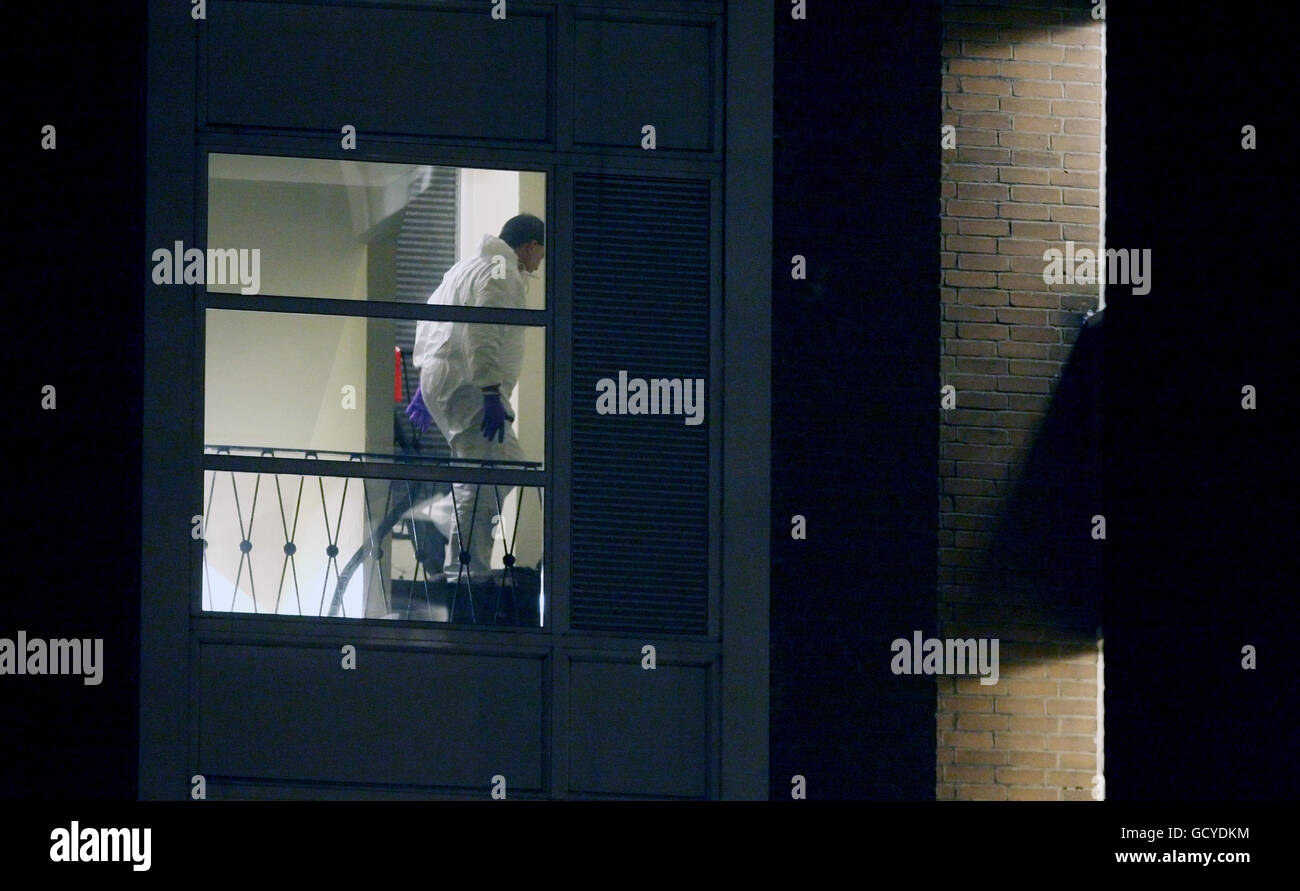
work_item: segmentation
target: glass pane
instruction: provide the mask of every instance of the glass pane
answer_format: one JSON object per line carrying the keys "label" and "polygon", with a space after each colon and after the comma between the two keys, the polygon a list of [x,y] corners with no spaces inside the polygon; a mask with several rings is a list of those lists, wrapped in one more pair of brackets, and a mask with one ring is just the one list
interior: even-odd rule
{"label": "glass pane", "polygon": [[[225,310],[206,311],[204,443],[208,452],[224,449],[234,454],[311,450],[388,459],[461,459],[477,467],[486,462],[530,462],[498,465],[540,470],[545,453],[545,331],[543,327],[451,322],[420,322],[405,326],[402,320]],[[479,385],[499,383],[505,419],[496,438],[488,441],[481,432],[485,411],[495,411]],[[406,413],[418,390],[431,418],[423,431]]]}
{"label": "glass pane", "polygon": [[543,490],[536,487],[362,479],[328,476],[204,471],[202,606],[203,611],[509,625],[540,627],[544,613]]}
{"label": "glass pane", "polygon": [[[538,172],[210,153],[208,173],[208,248],[215,251],[246,251],[244,268],[216,262],[206,287],[211,292],[425,303],[453,263],[482,255],[486,236],[499,236],[506,221],[522,213],[545,220],[546,174]],[[525,259],[540,265],[512,284],[523,288],[521,307],[540,310],[546,306],[544,259],[530,248]],[[490,253],[501,253],[494,241]]]}

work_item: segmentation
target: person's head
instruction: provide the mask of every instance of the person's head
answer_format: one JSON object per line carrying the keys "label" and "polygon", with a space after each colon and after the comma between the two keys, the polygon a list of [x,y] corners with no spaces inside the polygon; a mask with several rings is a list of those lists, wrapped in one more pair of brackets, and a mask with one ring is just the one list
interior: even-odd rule
{"label": "person's head", "polygon": [[520,265],[529,272],[535,272],[545,255],[545,223],[539,218],[530,214],[520,214],[510,219],[504,224],[499,237],[514,250],[519,259]]}

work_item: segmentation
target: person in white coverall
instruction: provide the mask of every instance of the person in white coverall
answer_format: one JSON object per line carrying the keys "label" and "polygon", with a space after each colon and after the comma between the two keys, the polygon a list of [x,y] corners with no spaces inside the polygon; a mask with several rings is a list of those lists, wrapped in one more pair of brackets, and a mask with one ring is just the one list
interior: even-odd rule
{"label": "person in white coverall", "polygon": [[[519,379],[524,354],[525,328],[519,325],[423,321],[418,323],[412,360],[419,372],[420,386],[406,413],[423,430],[431,418],[447,441],[454,459],[525,460],[511,422],[509,399]],[[452,265],[427,302],[431,304],[519,309],[525,308],[526,275],[532,277],[545,255],[545,224],[535,216],[524,214],[508,219],[499,236],[484,235],[477,254]],[[456,514],[449,537],[471,579],[487,578],[493,546],[492,519],[499,512],[497,492],[503,504],[512,487],[458,483],[452,487]]]}

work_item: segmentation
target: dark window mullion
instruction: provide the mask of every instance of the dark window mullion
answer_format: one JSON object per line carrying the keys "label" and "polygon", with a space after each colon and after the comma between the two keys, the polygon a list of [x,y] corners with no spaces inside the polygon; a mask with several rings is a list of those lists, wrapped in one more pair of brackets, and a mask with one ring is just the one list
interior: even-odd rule
{"label": "dark window mullion", "polygon": [[552,311],[548,309],[505,309],[485,307],[459,307],[435,304],[382,301],[343,300],[328,298],[310,298],[269,295],[246,295],[209,293],[199,288],[199,298],[204,309],[362,317],[401,320],[453,321],[518,325],[549,328],[552,323]]}

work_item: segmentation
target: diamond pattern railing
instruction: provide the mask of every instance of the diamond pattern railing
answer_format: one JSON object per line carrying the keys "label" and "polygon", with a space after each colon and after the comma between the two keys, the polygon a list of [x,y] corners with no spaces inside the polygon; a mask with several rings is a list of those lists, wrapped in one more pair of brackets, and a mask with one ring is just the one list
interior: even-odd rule
{"label": "diamond pattern railing", "polygon": [[[206,470],[202,554],[204,611],[349,618],[368,618],[520,625],[541,625],[542,522],[545,492],[539,487],[218,470]],[[534,566],[520,565],[521,524],[527,531],[525,547]],[[279,553],[278,566],[265,563],[268,545]],[[500,540],[499,560],[488,558]],[[486,534],[492,538],[491,546],[474,538]],[[268,484],[274,488],[274,500],[263,490]],[[470,507],[457,511],[457,501]]]}

